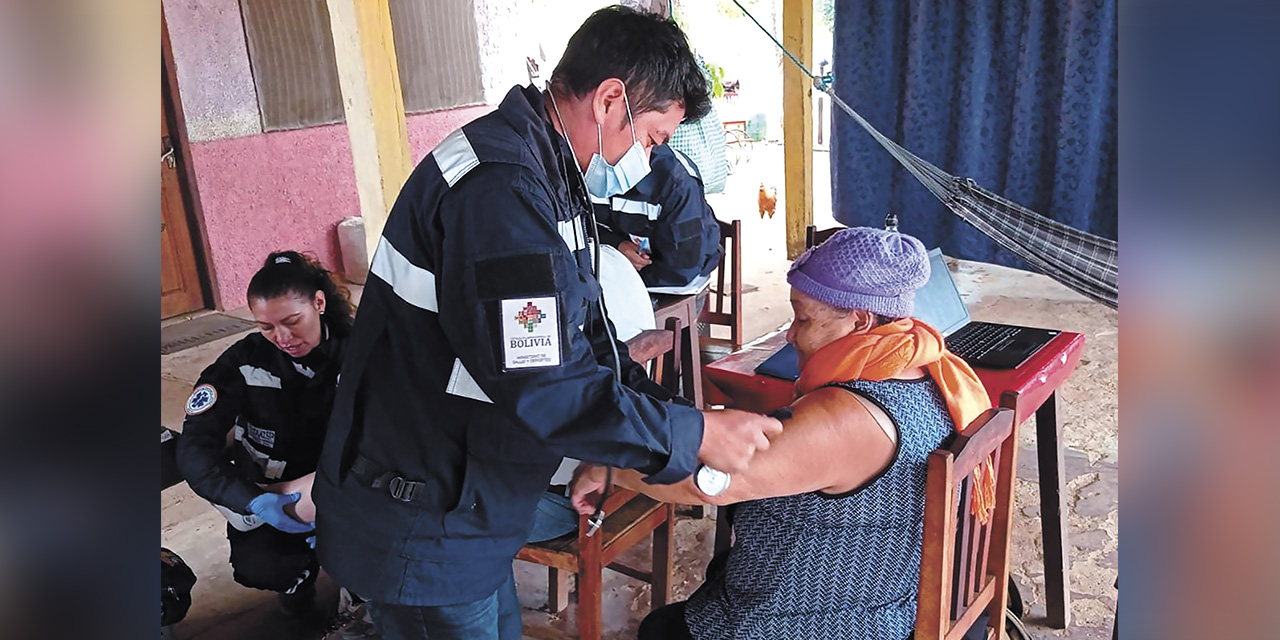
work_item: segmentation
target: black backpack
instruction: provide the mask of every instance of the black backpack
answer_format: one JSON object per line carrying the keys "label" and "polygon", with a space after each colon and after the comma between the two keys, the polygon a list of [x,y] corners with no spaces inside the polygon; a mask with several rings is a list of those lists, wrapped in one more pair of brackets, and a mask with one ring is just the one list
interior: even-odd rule
{"label": "black backpack", "polygon": [[175,624],[184,618],[191,605],[191,591],[197,579],[193,571],[178,555],[167,549],[162,547],[161,552],[161,627]]}
{"label": "black backpack", "polygon": [[1008,580],[1008,601],[1005,618],[1005,627],[1009,640],[1033,640],[1031,636],[1024,626],[1021,620],[1024,614],[1024,604],[1020,592],[1011,574]]}

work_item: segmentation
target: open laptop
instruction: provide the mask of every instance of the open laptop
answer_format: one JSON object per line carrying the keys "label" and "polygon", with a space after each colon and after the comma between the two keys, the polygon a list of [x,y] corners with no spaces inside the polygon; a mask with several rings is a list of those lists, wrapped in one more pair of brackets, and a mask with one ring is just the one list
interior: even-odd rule
{"label": "open laptop", "polygon": [[[974,367],[993,369],[1012,369],[1021,365],[1060,333],[1059,331],[1002,324],[972,321],[942,256],[940,248],[929,251],[931,273],[929,281],[915,294],[915,317],[936,328],[945,338],[948,349]],[[788,344],[756,368],[758,373],[795,381],[800,375],[794,345]]]}
{"label": "open laptop", "polygon": [[929,252],[931,274],[928,282],[915,295],[915,317],[936,328],[945,338],[947,349],[973,366],[990,369],[1012,369],[1018,367],[1058,335],[1060,331],[993,323],[972,321],[940,250],[936,248]]}

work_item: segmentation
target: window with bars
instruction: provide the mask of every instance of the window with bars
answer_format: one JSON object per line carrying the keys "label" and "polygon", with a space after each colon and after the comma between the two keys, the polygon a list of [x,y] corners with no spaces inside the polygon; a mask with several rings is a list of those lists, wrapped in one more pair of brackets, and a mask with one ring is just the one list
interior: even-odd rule
{"label": "window with bars", "polygon": [[273,131],[329,124],[345,121],[326,0],[241,0],[241,9],[249,55],[264,131]]}

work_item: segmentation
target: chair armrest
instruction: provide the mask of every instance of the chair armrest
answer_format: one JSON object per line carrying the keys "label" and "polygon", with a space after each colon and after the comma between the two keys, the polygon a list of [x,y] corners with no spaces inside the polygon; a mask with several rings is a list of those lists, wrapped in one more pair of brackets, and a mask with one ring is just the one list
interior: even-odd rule
{"label": "chair armrest", "polygon": [[655,329],[641,332],[626,343],[632,360],[638,363],[646,363],[673,349],[675,337],[674,332],[664,329]]}

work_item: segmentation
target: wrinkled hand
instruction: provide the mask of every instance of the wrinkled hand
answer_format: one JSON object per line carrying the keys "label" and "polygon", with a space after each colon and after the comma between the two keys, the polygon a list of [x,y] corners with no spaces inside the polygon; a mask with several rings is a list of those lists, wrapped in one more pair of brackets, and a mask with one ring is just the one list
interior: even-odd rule
{"label": "wrinkled hand", "polygon": [[285,512],[284,507],[297,502],[301,497],[300,493],[279,494],[273,493],[263,493],[252,500],[248,505],[249,510],[256,516],[277,529],[287,533],[306,533],[314,530],[314,523],[303,523],[291,517]]}
{"label": "wrinkled hand", "polygon": [[571,485],[571,503],[580,514],[589,516],[593,514],[600,497],[606,488],[607,476],[605,467],[583,463],[575,470]]}
{"label": "wrinkled hand", "polygon": [[631,241],[624,241],[617,246],[619,250],[632,264],[638,271],[653,263],[648,254],[640,250],[640,246]]}
{"label": "wrinkled hand", "polygon": [[740,410],[728,409],[724,410],[704,411],[704,432],[698,458],[710,467],[729,473],[737,473],[745,471],[754,455],[769,448],[770,438],[782,433],[782,423],[777,419]]}

